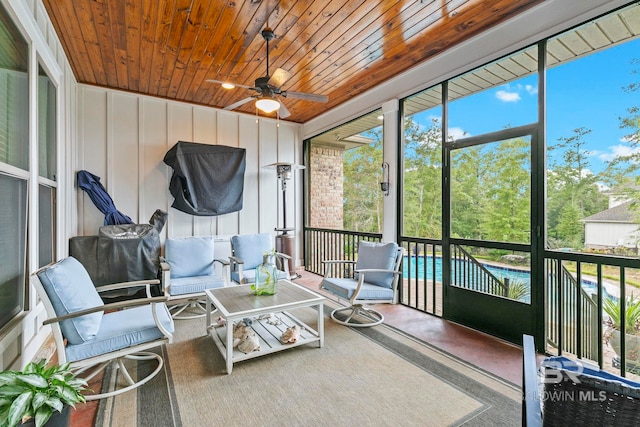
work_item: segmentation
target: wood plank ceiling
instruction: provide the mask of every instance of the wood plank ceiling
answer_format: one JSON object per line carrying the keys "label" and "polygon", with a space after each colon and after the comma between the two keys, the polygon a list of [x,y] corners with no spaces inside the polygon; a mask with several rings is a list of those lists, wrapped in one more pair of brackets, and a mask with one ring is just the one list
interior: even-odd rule
{"label": "wood plank ceiling", "polygon": [[[209,80],[229,81],[246,86],[254,86],[255,79],[266,75],[266,44],[260,32],[267,26],[273,29],[275,37],[269,44],[269,72],[281,67],[292,75],[281,88],[287,90],[328,96],[328,103],[280,97],[291,114],[286,120],[303,123],[451,47],[541,2],[535,0],[218,0],[44,0],[45,6],[64,48],[78,82],[208,106],[223,108],[257,93],[246,88],[225,89]],[[254,102],[248,102],[235,110],[256,113]]]}

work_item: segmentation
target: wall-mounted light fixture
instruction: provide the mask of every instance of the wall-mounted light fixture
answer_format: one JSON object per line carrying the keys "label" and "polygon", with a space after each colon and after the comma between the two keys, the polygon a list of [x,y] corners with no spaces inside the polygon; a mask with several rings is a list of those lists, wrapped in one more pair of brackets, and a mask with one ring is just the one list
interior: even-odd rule
{"label": "wall-mounted light fixture", "polygon": [[380,187],[385,196],[389,196],[389,165],[387,162],[383,162],[382,165],[382,182],[380,182]]}

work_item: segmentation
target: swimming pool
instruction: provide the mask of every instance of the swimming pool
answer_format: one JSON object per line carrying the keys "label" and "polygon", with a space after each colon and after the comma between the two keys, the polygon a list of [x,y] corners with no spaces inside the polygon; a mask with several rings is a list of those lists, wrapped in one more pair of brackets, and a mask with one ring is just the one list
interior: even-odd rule
{"label": "swimming pool", "polygon": [[[426,261],[426,276],[428,280],[433,280],[433,270],[434,262],[433,257],[429,256],[425,257],[411,257],[408,263],[408,257],[405,255],[403,263],[403,277],[409,277],[409,267],[411,270],[411,277],[424,278],[425,269],[425,259]],[[530,272],[506,267],[498,267],[490,264],[480,263],[496,277],[502,280],[506,278],[513,282],[517,281],[520,282],[530,283]],[[435,279],[438,283],[442,281],[442,257],[435,257]],[[461,270],[471,264],[463,260],[454,260],[453,268]],[[417,275],[416,272],[416,260],[417,262]]]}
{"label": "swimming pool", "polygon": [[[442,257],[435,257],[435,262],[432,256],[422,257],[411,257],[409,262],[406,255],[403,262],[403,277],[409,277],[423,279],[425,272],[425,263],[426,265],[426,276],[427,280],[434,280],[433,269],[435,263],[435,282],[442,282]],[[480,263],[496,277],[503,281],[506,277],[511,283],[520,282],[526,284],[529,288],[531,279],[529,270],[516,269],[514,268],[497,266],[484,263]],[[582,287],[589,294],[597,294],[597,283],[583,278]],[[460,271],[470,264],[467,260],[454,260],[454,266]],[[603,296],[613,299],[615,302],[616,298],[607,293],[606,289],[603,286]],[[412,275],[409,276],[409,267]],[[417,262],[417,273],[416,270],[416,260]],[[470,287],[467,283],[465,287]]]}

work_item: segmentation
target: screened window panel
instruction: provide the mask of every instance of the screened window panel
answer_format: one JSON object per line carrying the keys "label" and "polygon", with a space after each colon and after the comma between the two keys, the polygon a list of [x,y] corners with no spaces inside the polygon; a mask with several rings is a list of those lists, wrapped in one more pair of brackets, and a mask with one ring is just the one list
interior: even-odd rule
{"label": "screened window panel", "polygon": [[39,244],[38,250],[39,250],[38,258],[39,266],[41,267],[54,261],[55,255],[54,251],[55,233],[54,225],[55,223],[55,189],[49,186],[39,185],[39,235],[38,233]]}
{"label": "screened window panel", "polygon": [[10,70],[0,69],[0,161],[28,171],[29,164],[28,133],[28,78],[26,73],[17,73]]}
{"label": "screened window panel", "polygon": [[29,164],[28,105],[28,60],[29,46],[11,20],[4,8],[0,4],[0,40],[5,40],[0,45],[0,161],[28,171]]}
{"label": "screened window panel", "polygon": [[39,175],[52,180],[56,180],[56,89],[44,70],[40,65],[39,69],[38,86],[38,143],[39,165]]}
{"label": "screened window panel", "polygon": [[538,50],[537,46],[532,46],[473,70],[449,81],[447,95],[449,101],[447,131],[449,140],[454,140],[534,123],[538,121],[538,89],[537,60]]}
{"label": "screened window panel", "polygon": [[6,175],[0,174],[0,260],[2,260],[2,267],[0,271],[0,330],[16,315],[24,310],[24,303],[26,276],[26,232],[27,210],[27,181]]}
{"label": "screened window panel", "polygon": [[438,85],[403,100],[404,122],[403,146],[404,154],[402,229],[403,235],[424,238],[442,238],[442,85]]}

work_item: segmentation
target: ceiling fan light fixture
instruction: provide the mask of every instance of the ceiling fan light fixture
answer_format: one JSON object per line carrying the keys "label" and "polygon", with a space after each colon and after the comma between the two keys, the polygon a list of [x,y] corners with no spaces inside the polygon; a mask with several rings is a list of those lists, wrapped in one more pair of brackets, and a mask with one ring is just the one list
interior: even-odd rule
{"label": "ceiling fan light fixture", "polygon": [[235,88],[235,85],[231,83],[225,82],[220,85],[225,89],[231,89]]}
{"label": "ceiling fan light fixture", "polygon": [[255,104],[256,108],[266,113],[272,113],[280,108],[280,102],[274,98],[270,96],[265,96],[258,99]]}

